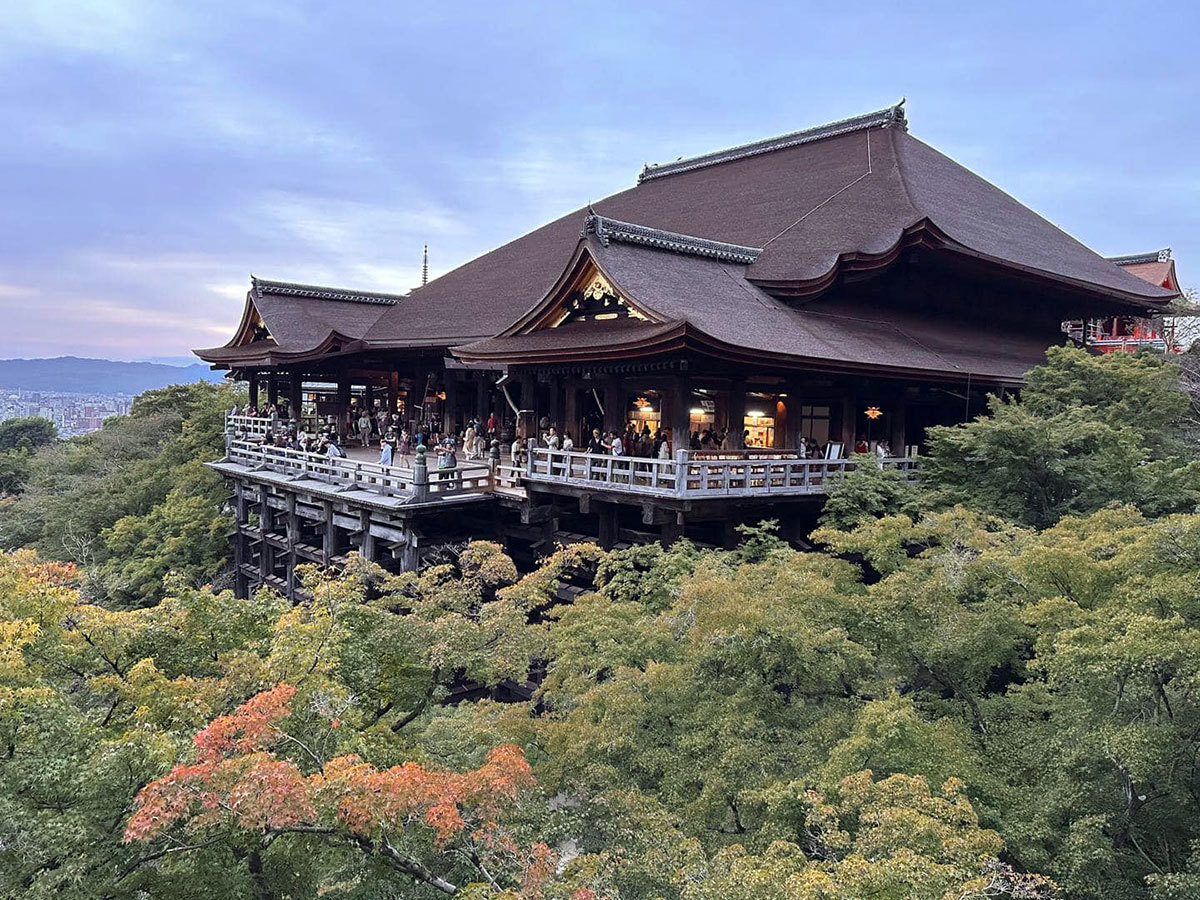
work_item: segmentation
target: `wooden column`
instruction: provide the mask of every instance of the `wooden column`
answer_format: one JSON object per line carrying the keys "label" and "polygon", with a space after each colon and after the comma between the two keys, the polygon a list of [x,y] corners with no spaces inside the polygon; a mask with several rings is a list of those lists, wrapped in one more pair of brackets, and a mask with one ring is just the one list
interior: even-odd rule
{"label": "wooden column", "polygon": [[731,385],[728,405],[727,428],[733,435],[731,446],[736,449],[743,449],[743,433],[745,429],[746,391],[746,384],[744,380],[735,380]]}
{"label": "wooden column", "polygon": [[610,550],[616,544],[618,531],[618,508],[616,503],[592,501],[598,518],[598,541],[603,549]]}
{"label": "wooden column", "polygon": [[852,395],[844,396],[841,403],[841,439],[845,446],[844,451],[847,457],[853,453],[856,441],[857,419],[857,398]]}
{"label": "wooden column", "polygon": [[426,401],[426,392],[428,384],[429,370],[427,366],[419,365],[414,368],[413,375],[413,388],[410,392],[409,403],[409,418],[413,424],[414,430],[422,423],[428,422],[428,412],[425,407]]}
{"label": "wooden column", "polygon": [[299,425],[302,415],[302,408],[303,378],[300,373],[293,372],[289,384],[289,417],[295,420]]}
{"label": "wooden column", "polygon": [[394,370],[388,373],[387,402],[387,409],[394,417],[398,412],[400,384],[399,372]]}
{"label": "wooden column", "polygon": [[475,372],[473,375],[476,390],[474,413],[475,418],[482,424],[486,424],[488,416],[488,382],[486,373],[482,372]]}
{"label": "wooden column", "polygon": [[773,449],[789,449],[796,446],[791,439],[791,432],[793,427],[791,423],[791,394],[786,398],[779,398],[775,401],[773,443]]}
{"label": "wooden column", "polygon": [[664,396],[663,420],[671,429],[676,442],[675,449],[686,449],[690,435],[691,379],[686,375],[677,375],[671,379],[669,394]]}
{"label": "wooden column", "polygon": [[360,534],[359,553],[365,559],[372,562],[376,561],[376,544],[374,536],[370,533],[370,512],[365,509],[360,511]]}
{"label": "wooden column", "polygon": [[443,433],[453,435],[457,434],[457,418],[458,390],[459,386],[456,372],[446,370],[444,374],[444,390],[446,397],[443,407]]}
{"label": "wooden column", "polygon": [[248,524],[248,509],[243,482],[239,480],[234,483],[235,494],[234,501],[235,521],[234,550],[235,580],[235,595],[240,599],[249,599],[249,583],[243,567],[247,561],[247,537],[245,530]]}
{"label": "wooden column", "polygon": [[259,504],[260,534],[261,538],[259,568],[260,580],[265,583],[267,577],[273,574],[274,547],[268,542],[268,535],[274,531],[274,512],[269,504],[269,491],[266,485],[261,485],[260,490]]}
{"label": "wooden column", "polygon": [[364,403],[365,407],[372,419],[374,418],[374,386],[369,382],[365,385],[364,392]]}
{"label": "wooden column", "polygon": [[322,546],[322,565],[327,566],[332,564],[332,559],[336,554],[336,527],[334,521],[334,510],[332,501],[324,501],[324,530]]}
{"label": "wooden column", "polygon": [[249,396],[248,405],[255,408],[259,407],[258,406],[259,380],[257,372],[252,372],[248,374],[248,392]]}
{"label": "wooden column", "polygon": [[286,521],[288,545],[287,570],[287,599],[294,601],[297,586],[296,581],[296,568],[298,561],[297,545],[300,541],[300,526],[299,517],[296,510],[296,495],[290,492],[286,498]]}
{"label": "wooden column", "polygon": [[907,417],[907,406],[903,394],[895,399],[889,412],[890,416],[890,428],[889,445],[891,452],[894,456],[903,456],[905,452],[907,431],[906,421]]}
{"label": "wooden column", "polygon": [[578,405],[578,397],[579,387],[576,381],[570,379],[565,382],[564,411],[561,429],[564,435],[569,433],[577,450],[585,449],[587,436],[580,433],[580,419]]}
{"label": "wooden column", "polygon": [[344,439],[349,431],[353,430],[349,425],[348,419],[351,396],[351,384],[348,376],[339,376],[337,382],[337,389],[335,405],[335,413],[337,420],[337,427],[339,435]]}
{"label": "wooden column", "polygon": [[660,543],[664,548],[668,548],[674,543],[684,536],[684,513],[679,513],[669,513],[669,519],[661,526]]}
{"label": "wooden column", "polygon": [[278,406],[278,373],[273,371],[267,377],[267,399],[268,405]]}
{"label": "wooden column", "polygon": [[625,426],[626,406],[626,399],[623,381],[616,377],[605,378],[602,395],[604,408],[604,431],[623,431]]}
{"label": "wooden column", "polygon": [[520,411],[517,424],[517,434],[524,438],[535,438],[539,437],[537,428],[538,420],[536,397],[536,382],[533,375],[527,373],[519,376],[519,396],[516,401]]}

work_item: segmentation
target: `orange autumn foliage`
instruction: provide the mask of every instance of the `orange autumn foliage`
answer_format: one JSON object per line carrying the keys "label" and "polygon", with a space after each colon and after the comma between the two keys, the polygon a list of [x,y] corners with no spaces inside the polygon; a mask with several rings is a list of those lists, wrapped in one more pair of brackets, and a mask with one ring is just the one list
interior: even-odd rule
{"label": "orange autumn foliage", "polygon": [[[481,767],[462,773],[437,770],[409,762],[382,771],[352,755],[332,758],[317,772],[306,776],[294,762],[276,757],[270,748],[287,740],[279,725],[290,716],[295,688],[281,684],[250,699],[229,714],[217,718],[195,736],[197,762],[178,766],[140,791],[125,833],[126,842],[151,840],[180,822],[195,827],[225,823],[254,830],[337,824],[356,835],[370,836],[383,827],[396,832],[419,822],[433,831],[434,845],[443,845],[462,834],[490,849],[515,857],[519,848],[497,824],[502,815],[534,781],[529,764],[518,747],[504,744],[490,751]],[[535,847],[528,868],[540,872],[548,866],[546,854]]]}

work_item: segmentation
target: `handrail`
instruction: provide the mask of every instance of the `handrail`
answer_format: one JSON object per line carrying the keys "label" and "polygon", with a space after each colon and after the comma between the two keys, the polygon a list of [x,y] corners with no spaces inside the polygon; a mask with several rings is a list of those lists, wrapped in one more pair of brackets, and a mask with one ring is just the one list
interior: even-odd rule
{"label": "handrail", "polygon": [[[770,456],[725,454],[717,458],[680,451],[672,460],[533,448],[524,467],[498,463],[470,463],[450,469],[430,469],[423,455],[418,455],[412,467],[388,466],[368,461],[335,457],[273,445],[253,438],[229,438],[227,460],[254,468],[334,484],[339,491],[360,490],[385,496],[409,496],[419,502],[437,498],[523,488],[524,482],[559,483],[583,488],[649,496],[697,499],[731,496],[783,496],[827,494],[828,486],[862,463],[859,458],[826,460],[776,452]],[[917,457],[876,458],[879,468],[898,470],[910,483],[917,479],[921,462]]]}
{"label": "handrail", "polygon": [[367,461],[335,457],[245,440],[236,439],[229,442],[227,457],[229,461],[259,469],[308,478],[337,485],[340,490],[362,490],[386,496],[412,495],[418,499],[426,499],[429,495],[444,496],[486,492],[490,487],[491,473],[486,465],[475,464],[446,469],[429,470],[419,462],[412,467],[388,466]]}
{"label": "handrail", "polygon": [[[694,498],[741,495],[798,495],[826,493],[828,485],[859,465],[856,459],[811,459],[784,450],[761,453],[742,451],[679,451],[674,459],[654,459],[535,448],[531,451],[526,476],[530,480],[625,492]],[[910,481],[915,479],[920,463],[918,458],[890,457],[877,460],[880,468],[899,469]]]}

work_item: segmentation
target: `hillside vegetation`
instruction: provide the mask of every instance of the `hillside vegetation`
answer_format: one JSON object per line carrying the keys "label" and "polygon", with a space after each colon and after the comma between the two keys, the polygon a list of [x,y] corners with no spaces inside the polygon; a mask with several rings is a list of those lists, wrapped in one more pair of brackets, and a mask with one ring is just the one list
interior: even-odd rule
{"label": "hillside vegetation", "polygon": [[[1177,900],[1200,896],[1200,522],[1194,404],[1176,365],[1155,357],[1094,357],[1064,349],[1032,374],[1022,402],[995,402],[988,416],[932,435],[928,476],[919,490],[864,466],[833,492],[812,553],[789,549],[770,522],[744,530],[736,551],[649,546],[607,553],[588,543],[561,548],[523,575],[499,545],[479,541],[425,571],[395,576],[354,556],[346,573],[304,572],[312,599],[293,607],[269,589],[244,602],[204,578],[220,568],[221,492],[194,463],[210,454],[224,393],[154,396],[91,444],[61,443],[35,451],[32,477],[2,517],[10,542],[35,545],[0,557],[0,896],[17,898],[420,897],[671,900],[1032,900]],[[532,660],[544,675],[531,702],[466,701],[462,688],[525,681]],[[554,599],[566,580],[590,586],[571,605]],[[75,475],[60,489],[50,473],[60,465]],[[55,543],[65,524],[85,541]],[[98,461],[128,451],[121,466]]]}

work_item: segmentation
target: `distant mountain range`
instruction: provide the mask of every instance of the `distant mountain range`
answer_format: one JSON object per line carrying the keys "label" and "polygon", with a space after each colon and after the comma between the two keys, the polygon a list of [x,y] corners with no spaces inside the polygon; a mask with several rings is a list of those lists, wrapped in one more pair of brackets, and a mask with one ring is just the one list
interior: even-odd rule
{"label": "distant mountain range", "polygon": [[224,373],[211,371],[206,364],[198,363],[181,366],[150,362],[129,362],[73,357],[0,360],[0,389],[105,394],[137,394],[150,389],[199,381],[221,382]]}

